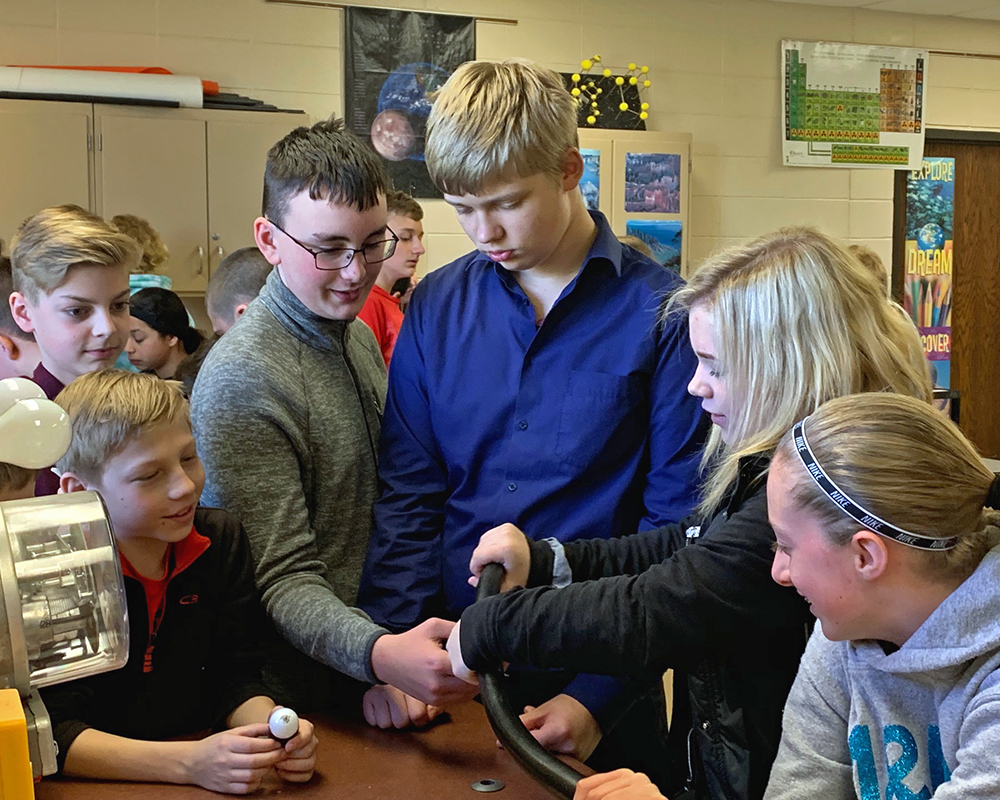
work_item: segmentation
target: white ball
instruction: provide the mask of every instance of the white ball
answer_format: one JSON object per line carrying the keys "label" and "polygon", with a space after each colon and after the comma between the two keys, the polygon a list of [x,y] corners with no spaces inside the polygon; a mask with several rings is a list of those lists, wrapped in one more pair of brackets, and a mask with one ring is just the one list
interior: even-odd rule
{"label": "white ball", "polygon": [[297,734],[299,727],[299,719],[296,713],[291,708],[281,707],[274,710],[269,717],[268,724],[270,732],[276,739],[287,740],[292,738]]}

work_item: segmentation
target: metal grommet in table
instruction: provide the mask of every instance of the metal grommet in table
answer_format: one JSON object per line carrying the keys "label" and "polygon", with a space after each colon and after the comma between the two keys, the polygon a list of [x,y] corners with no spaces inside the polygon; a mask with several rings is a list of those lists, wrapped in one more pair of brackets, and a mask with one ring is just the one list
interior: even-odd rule
{"label": "metal grommet in table", "polygon": [[505,788],[505,784],[498,779],[486,778],[487,779],[482,779],[471,784],[471,788],[477,792],[486,793],[498,792]]}

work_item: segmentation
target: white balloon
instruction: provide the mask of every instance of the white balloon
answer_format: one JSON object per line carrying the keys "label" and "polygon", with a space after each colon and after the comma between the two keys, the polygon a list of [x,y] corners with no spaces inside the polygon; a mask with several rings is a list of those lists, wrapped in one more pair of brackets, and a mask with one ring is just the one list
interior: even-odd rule
{"label": "white balloon", "polygon": [[71,423],[64,410],[55,403],[44,398],[38,399],[28,399],[17,402],[0,414],[0,461],[29,469],[39,469],[51,466],[65,454],[71,441]]}
{"label": "white balloon", "polygon": [[0,380],[0,416],[20,400],[35,399],[45,399],[46,395],[39,386],[27,378],[16,377]]}

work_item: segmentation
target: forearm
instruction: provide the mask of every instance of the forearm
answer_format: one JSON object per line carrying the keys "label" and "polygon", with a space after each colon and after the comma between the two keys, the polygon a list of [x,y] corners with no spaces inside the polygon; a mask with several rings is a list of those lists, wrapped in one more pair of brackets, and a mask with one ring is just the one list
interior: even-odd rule
{"label": "forearm", "polygon": [[376,682],[371,667],[371,650],[375,640],[386,632],[360,611],[344,604],[329,585],[312,577],[301,576],[280,581],[264,591],[264,605],[278,632],[297,649],[314,659],[358,680]]}
{"label": "forearm", "polygon": [[226,720],[226,725],[229,729],[258,722],[267,722],[270,715],[276,705],[270,697],[260,695],[251,698],[244,702],[231,712]]}
{"label": "forearm", "polygon": [[564,545],[565,553],[575,582],[622,575],[637,575],[666,560],[684,544],[686,527],[699,524],[694,516],[683,521],[652,530],[610,539],[592,539],[569,542]]}
{"label": "forearm", "polygon": [[189,762],[193,742],[160,742],[130,739],[105,733],[91,728],[84,731],[74,739],[68,751],[62,772],[65,776],[109,780],[185,784],[191,782]]}

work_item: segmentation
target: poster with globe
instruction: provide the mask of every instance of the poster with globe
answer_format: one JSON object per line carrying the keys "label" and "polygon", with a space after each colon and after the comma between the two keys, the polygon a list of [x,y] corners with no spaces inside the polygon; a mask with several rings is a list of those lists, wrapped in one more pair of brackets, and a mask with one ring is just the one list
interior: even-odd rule
{"label": "poster with globe", "polygon": [[950,360],[953,272],[954,268],[953,249],[955,160],[951,158],[923,158],[921,168],[908,172],[906,203],[904,281],[904,307],[918,327],[926,355],[930,362],[935,388],[950,389]]}
{"label": "poster with globe", "polygon": [[442,196],[428,176],[424,159],[426,125],[432,102],[430,97],[461,63],[475,59],[475,18],[469,17],[370,8],[348,7],[346,11],[345,54],[345,116],[348,128],[369,143],[383,160],[394,187],[415,197],[438,198]]}

